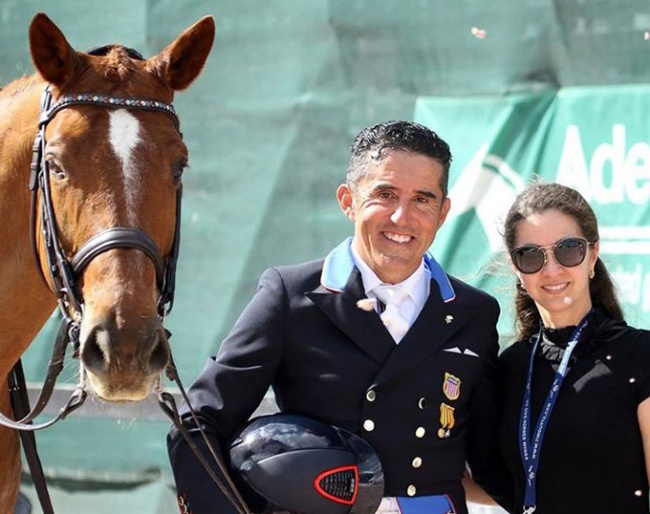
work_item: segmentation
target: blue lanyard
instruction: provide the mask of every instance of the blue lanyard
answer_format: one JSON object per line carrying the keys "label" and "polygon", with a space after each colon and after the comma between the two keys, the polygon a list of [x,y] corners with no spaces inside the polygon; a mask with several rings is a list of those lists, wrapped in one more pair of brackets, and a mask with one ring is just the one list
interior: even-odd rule
{"label": "blue lanyard", "polygon": [[575,329],[569,341],[538,420],[532,440],[530,436],[531,412],[531,388],[535,355],[542,336],[542,328],[538,333],[531,353],[526,384],[519,425],[519,447],[526,480],[523,514],[532,514],[536,509],[536,482],[539,459],[543,438],[551,414],[557,400],[559,391],[567,371],[570,358],[583,330],[587,325],[592,311],[590,311]]}

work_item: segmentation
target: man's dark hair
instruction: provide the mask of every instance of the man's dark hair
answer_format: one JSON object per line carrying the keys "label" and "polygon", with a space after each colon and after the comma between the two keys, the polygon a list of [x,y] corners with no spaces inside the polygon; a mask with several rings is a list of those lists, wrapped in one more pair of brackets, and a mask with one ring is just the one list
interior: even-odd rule
{"label": "man's dark hair", "polygon": [[351,155],[346,178],[347,184],[354,190],[360,180],[368,175],[368,164],[369,160],[379,161],[384,157],[386,150],[402,151],[427,156],[436,160],[444,168],[440,181],[440,186],[445,197],[447,197],[449,172],[452,156],[448,144],[430,129],[420,124],[409,121],[387,121],[372,126],[365,129],[358,134],[351,148]]}

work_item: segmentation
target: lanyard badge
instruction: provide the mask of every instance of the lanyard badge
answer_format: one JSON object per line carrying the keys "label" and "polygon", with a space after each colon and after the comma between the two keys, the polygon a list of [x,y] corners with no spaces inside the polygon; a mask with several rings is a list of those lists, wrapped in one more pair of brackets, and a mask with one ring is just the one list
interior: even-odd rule
{"label": "lanyard badge", "polygon": [[536,482],[539,457],[545,431],[551,414],[554,408],[563,381],[566,375],[571,355],[578,342],[583,330],[587,325],[593,309],[583,319],[573,332],[554,378],[551,388],[548,393],[531,439],[530,431],[531,419],[531,389],[535,355],[542,337],[542,327],[538,333],[531,353],[519,425],[519,448],[526,481],[523,514],[532,514],[536,509]]}

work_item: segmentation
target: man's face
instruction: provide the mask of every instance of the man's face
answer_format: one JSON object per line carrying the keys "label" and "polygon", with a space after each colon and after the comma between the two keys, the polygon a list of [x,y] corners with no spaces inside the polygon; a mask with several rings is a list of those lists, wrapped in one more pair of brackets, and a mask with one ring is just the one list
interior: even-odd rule
{"label": "man's face", "polygon": [[339,186],[337,196],[340,205],[345,214],[355,225],[355,249],[364,261],[384,283],[397,283],[403,281],[416,270],[448,213],[450,206],[449,198],[444,198],[440,183],[443,172],[442,165],[433,158],[419,154],[400,151],[387,151],[379,161],[370,161],[367,176],[361,180],[353,192],[346,184]]}

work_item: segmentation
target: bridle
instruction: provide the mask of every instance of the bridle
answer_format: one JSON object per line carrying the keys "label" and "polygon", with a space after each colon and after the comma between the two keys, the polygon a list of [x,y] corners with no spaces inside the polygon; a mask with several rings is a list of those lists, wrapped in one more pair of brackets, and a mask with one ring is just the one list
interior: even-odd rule
{"label": "bridle", "polygon": [[[59,111],[76,106],[92,106],[113,109],[145,110],[164,113],[170,118],[181,136],[179,120],[173,105],[154,100],[108,96],[91,93],[78,93],[62,97],[53,103],[50,87],[46,85],[41,100],[41,111],[37,133],[32,150],[32,160],[30,168],[31,213],[30,228],[33,252],[41,277],[58,298],[64,320],[74,323],[83,316],[83,299],[75,282],[88,264],[101,253],[117,248],[141,250],[151,260],[155,268],[157,286],[161,293],[158,301],[157,310],[161,321],[170,312],[173,304],[176,268],[179,254],[182,186],[177,189],[175,232],[171,251],[166,264],[155,242],[141,229],[129,227],[112,227],[97,234],[83,244],[72,258],[68,259],[60,243],[51,192],[49,166],[44,158],[46,145],[46,128]],[[41,234],[45,247],[50,283],[46,281],[38,250],[37,223],[37,208],[39,192],[41,197]],[[107,45],[87,51],[90,56],[105,56],[114,45]],[[145,60],[136,50],[126,48],[129,57],[138,60]]]}
{"label": "bridle", "polygon": [[41,276],[46,279],[38,256],[37,219],[37,198],[41,194],[41,234],[45,247],[51,288],[60,301],[62,313],[67,317],[69,312],[82,316],[83,299],[75,283],[84,269],[97,255],[116,248],[127,248],[141,250],[155,265],[157,286],[161,292],[157,309],[161,320],[170,312],[173,303],[175,276],[180,240],[180,211],[182,188],[178,188],[176,200],[176,217],[174,241],[166,265],[156,244],[142,229],[127,227],[112,227],[97,234],[84,243],[72,259],[68,259],[60,243],[51,193],[48,162],[43,159],[46,145],[45,129],[58,112],[69,107],[82,105],[163,112],[171,118],[178,131],[179,121],[172,105],[157,101],[121,98],[83,93],[63,97],[53,104],[49,85],[43,92],[38,132],[34,143],[30,177],[31,203],[31,229],[33,250]]}
{"label": "bridle", "polygon": [[[172,309],[174,297],[176,268],[179,254],[182,187],[177,189],[175,231],[171,250],[165,261],[155,242],[139,228],[127,227],[113,227],[98,233],[83,244],[72,258],[68,258],[61,245],[51,193],[49,165],[44,158],[47,126],[62,109],[78,106],[94,106],[112,109],[144,110],[164,113],[169,116],[179,132],[179,121],[173,105],[155,100],[126,98],[84,93],[65,96],[55,102],[48,84],[42,94],[38,131],[33,145],[29,185],[31,193],[30,222],[30,237],[38,271],[45,284],[56,295],[62,320],[55,342],[42,389],[32,409],[29,408],[21,362],[19,361],[9,376],[9,387],[16,421],[0,414],[0,425],[19,431],[33,474],[40,475],[43,488],[45,484],[34,442],[33,432],[51,426],[81,406],[86,399],[84,371],[82,365],[80,383],[55,417],[43,423],[34,424],[33,420],[44,410],[51,396],[58,376],[63,368],[67,346],[71,344],[77,354],[79,349],[79,334],[84,302],[76,282],[87,265],[98,255],[116,248],[140,250],[151,260],[155,269],[156,281],[160,294],[157,304],[157,312],[161,322]],[[40,199],[40,234],[48,268],[43,270],[39,254],[38,213],[39,195]],[[45,512],[53,512],[46,489],[44,493],[37,491]],[[110,47],[106,46],[89,53],[102,56]],[[142,58],[137,52],[129,50],[131,58]],[[28,444],[32,449],[29,456]]]}
{"label": "bridle", "polygon": [[[85,268],[94,258],[103,253],[116,248],[140,250],[151,260],[155,268],[157,286],[161,292],[157,305],[158,316],[162,321],[172,308],[174,295],[175,276],[178,257],[180,236],[180,214],[182,187],[177,189],[175,232],[171,251],[166,263],[154,241],[139,228],[125,227],[113,227],[100,232],[85,242],[72,258],[68,258],[61,245],[51,193],[48,162],[43,159],[46,145],[45,130],[57,113],[66,108],[80,105],[155,111],[162,112],[171,117],[177,130],[180,124],[172,105],[157,101],[112,97],[84,93],[66,96],[53,103],[50,89],[48,85],[43,92],[38,130],[33,147],[30,182],[31,198],[31,232],[32,246],[38,269],[43,280],[57,297],[62,321],[43,389],[32,411],[20,420],[14,421],[0,415],[0,425],[19,430],[33,431],[48,427],[80,406],[86,398],[83,383],[73,392],[70,399],[56,417],[42,424],[31,424],[32,420],[43,410],[53,389],[56,378],[62,368],[66,348],[69,343],[78,351],[80,326],[83,317],[84,303],[77,281]],[[37,208],[39,194],[41,219],[40,233],[44,246],[48,271],[43,270],[38,251]],[[49,275],[49,283],[45,275]]]}
{"label": "bridle", "polygon": [[[54,101],[48,84],[42,93],[40,118],[32,152],[29,186],[31,193],[30,220],[30,234],[34,256],[42,281],[56,296],[62,319],[42,389],[31,411],[20,360],[9,376],[9,388],[17,421],[0,414],[0,425],[19,431],[38,496],[45,514],[54,514],[37,451],[33,432],[51,426],[81,406],[86,400],[84,367],[80,366],[80,382],[55,417],[43,423],[34,425],[33,421],[46,407],[64,363],[66,349],[70,344],[78,356],[80,325],[83,318],[84,302],[77,283],[82,272],[95,257],[115,248],[140,250],[152,261],[160,296],[157,303],[157,312],[161,323],[173,307],[176,269],[179,255],[182,187],[177,188],[175,231],[171,250],[166,262],[154,241],[142,229],[129,227],[113,227],[100,232],[86,241],[71,259],[61,246],[51,192],[49,165],[44,158],[46,145],[46,128],[59,111],[76,106],[90,106],[114,109],[144,110],[163,113],[170,117],[181,137],[179,120],[173,105],[155,100],[118,97],[79,92]],[[167,377],[176,383],[209,450],[224,479],[219,478],[202,455],[181,420],[173,395],[157,386],[158,400],[162,409],[181,433],[213,481],[241,514],[251,513],[230,478],[222,460],[207,437],[190,405],[187,395],[179,377],[170,351],[166,372]],[[46,254],[47,270],[43,269],[38,249],[38,203],[40,194],[40,233]],[[92,55],[106,55],[112,44],[86,52]],[[135,50],[125,49],[132,59],[144,60]]]}

